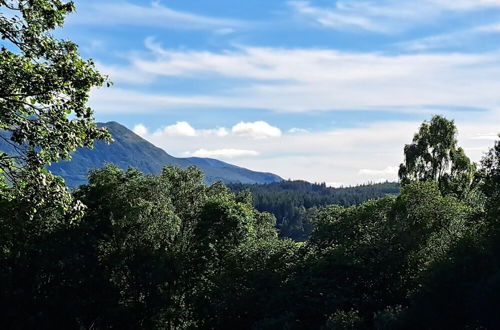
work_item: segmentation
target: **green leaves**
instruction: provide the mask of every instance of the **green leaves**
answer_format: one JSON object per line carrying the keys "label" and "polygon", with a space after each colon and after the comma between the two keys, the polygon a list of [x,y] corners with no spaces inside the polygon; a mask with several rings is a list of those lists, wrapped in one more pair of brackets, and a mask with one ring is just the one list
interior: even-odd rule
{"label": "green leaves", "polygon": [[[278,241],[272,219],[267,215],[256,212],[249,203],[230,193],[224,185],[217,183],[209,187],[204,185],[202,173],[194,167],[183,170],[173,167],[165,167],[161,175],[145,175],[134,169],[123,171],[113,165],[108,164],[102,169],[96,169],[90,173],[88,185],[81,186],[74,194],[89,207],[80,225],[93,231],[85,235],[97,238],[97,263],[103,267],[103,282],[110,283],[110,289],[118,297],[101,311],[102,325],[139,324],[147,328],[164,328],[167,323],[173,328],[183,328],[201,321],[192,315],[205,312],[209,307],[197,305],[210,297],[215,301],[228,283],[220,280],[235,273],[233,267],[241,267],[238,272],[245,272],[245,268],[260,267],[258,271],[266,271],[265,260],[253,260],[258,256],[276,260],[270,266],[280,265],[280,256],[286,256],[287,263],[291,262],[292,242]],[[203,314],[206,320],[216,316]],[[235,280],[231,285],[240,285]]]}
{"label": "green leaves", "polygon": [[[449,262],[450,253],[472,232],[481,227],[480,214],[477,210],[452,196],[443,196],[436,182],[414,182],[404,186],[399,197],[389,196],[376,200],[372,200],[355,207],[344,208],[339,206],[330,206],[319,211],[313,221],[315,228],[310,239],[306,244],[303,270],[299,274],[299,279],[303,278],[310,291],[307,305],[314,304],[310,310],[319,309],[322,314],[337,316],[339,324],[335,324],[334,328],[349,327],[341,323],[352,318],[346,316],[345,311],[358,311],[358,321],[369,328],[373,328],[373,322],[400,322],[410,298],[421,292],[423,279],[440,263]],[[383,315],[392,309],[390,306],[400,306],[398,315]],[[360,323],[352,328],[362,328]],[[319,319],[322,315],[312,314]],[[394,320],[380,320],[387,318]]]}
{"label": "green leaves", "polygon": [[[10,185],[1,185],[3,190],[20,190],[17,194],[21,198],[35,194],[35,190],[29,193],[22,192],[24,188],[37,184],[39,196],[45,196],[43,202],[69,211],[77,208],[75,202],[64,186],[63,181],[42,176],[40,170],[45,166],[61,159],[69,159],[73,151],[80,147],[90,147],[95,139],[111,140],[109,134],[104,130],[97,128],[90,108],[86,106],[91,88],[102,85],[108,79],[96,71],[92,62],[79,57],[75,43],[55,39],[51,34],[51,30],[63,24],[65,15],[74,10],[74,3],[55,0],[34,0],[32,1],[0,1],[0,10],[7,15],[0,15],[0,33],[4,41],[0,53],[0,74],[2,81],[0,88],[0,126],[4,131],[0,133],[6,144],[12,145],[0,161],[0,167],[3,171],[2,177],[7,177]],[[40,203],[42,197],[32,196],[28,201]]]}
{"label": "green leaves", "polygon": [[415,134],[412,144],[406,145],[404,149],[405,161],[400,165],[399,174],[402,185],[418,181],[430,181],[437,182],[442,193],[453,195],[460,198],[465,198],[473,188],[473,181],[476,171],[476,166],[465,154],[464,150],[458,147],[456,138],[457,132],[454,122],[440,116],[434,116],[431,121],[422,123],[418,133]]}

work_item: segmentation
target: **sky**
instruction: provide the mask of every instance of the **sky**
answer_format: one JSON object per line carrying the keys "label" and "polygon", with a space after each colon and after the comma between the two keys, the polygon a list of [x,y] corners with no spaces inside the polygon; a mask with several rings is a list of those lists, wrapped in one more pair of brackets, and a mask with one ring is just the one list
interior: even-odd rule
{"label": "sky", "polygon": [[254,170],[272,172],[286,179],[300,179],[337,186],[397,179],[397,169],[403,158],[403,145],[410,143],[421,122],[438,114],[454,120],[459,129],[459,142],[473,160],[479,161],[500,133],[500,0],[319,0],[315,1],[257,0],[165,0],[161,1],[115,0],[76,0],[77,12],[69,16],[64,28],[55,35],[76,41],[84,58],[92,58],[100,70],[109,76],[114,86],[92,90],[90,105],[94,108],[97,120],[120,122],[151,142],[177,157],[201,156],[215,158]]}

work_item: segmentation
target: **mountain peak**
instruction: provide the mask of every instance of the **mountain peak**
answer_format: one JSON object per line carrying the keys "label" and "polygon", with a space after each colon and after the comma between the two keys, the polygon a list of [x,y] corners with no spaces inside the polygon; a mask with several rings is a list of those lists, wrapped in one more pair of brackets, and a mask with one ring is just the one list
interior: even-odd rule
{"label": "mountain peak", "polygon": [[118,122],[111,121],[106,123],[97,123],[98,127],[106,127],[114,139],[114,143],[108,144],[101,141],[96,141],[94,149],[79,149],[74,153],[71,161],[62,161],[49,167],[52,172],[65,178],[68,186],[77,186],[87,182],[87,174],[90,169],[103,167],[105,163],[112,163],[123,169],[134,167],[148,174],[155,174],[160,173],[163,167],[169,165],[178,166],[184,168],[193,165],[201,169],[205,175],[205,182],[210,183],[220,181],[227,183],[270,183],[284,180],[275,174],[257,172],[223,162],[215,159],[201,158],[177,158],[170,155],[165,151],[155,146]]}

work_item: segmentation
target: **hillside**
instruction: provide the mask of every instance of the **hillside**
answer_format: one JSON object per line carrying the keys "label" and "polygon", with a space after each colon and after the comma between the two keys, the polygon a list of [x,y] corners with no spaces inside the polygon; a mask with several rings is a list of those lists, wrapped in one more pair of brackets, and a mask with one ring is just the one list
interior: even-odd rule
{"label": "hillside", "polygon": [[100,123],[99,127],[107,127],[115,142],[108,144],[100,141],[95,143],[94,149],[80,149],[75,152],[71,161],[62,161],[49,167],[52,172],[65,178],[67,185],[74,187],[86,183],[88,170],[95,168],[100,168],[106,163],[112,163],[122,168],[135,167],[147,174],[160,173],[162,168],[167,165],[172,165],[184,168],[194,165],[201,169],[205,174],[205,183],[212,183],[216,181],[221,181],[225,183],[241,183],[246,184],[278,182],[283,180],[279,176],[269,173],[256,172],[213,159],[203,158],[176,158],[142,138],[130,130],[116,122],[109,122],[104,124]]}
{"label": "hillside", "polygon": [[284,181],[280,182],[265,184],[230,184],[229,186],[232,191],[237,192],[248,191],[252,194],[254,207],[259,211],[272,213],[277,218],[277,226],[282,237],[289,237],[295,240],[305,240],[309,235],[311,228],[309,220],[314,214],[317,209],[329,205],[351,206],[360,204],[368,200],[377,198],[392,194],[399,194],[399,184],[390,182],[337,188],[328,187],[324,184],[315,184],[304,181]]}

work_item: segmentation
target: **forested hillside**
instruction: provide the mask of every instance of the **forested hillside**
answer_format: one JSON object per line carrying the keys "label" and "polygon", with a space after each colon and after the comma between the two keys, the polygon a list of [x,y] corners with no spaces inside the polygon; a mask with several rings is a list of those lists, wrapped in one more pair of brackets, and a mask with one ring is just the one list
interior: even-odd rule
{"label": "forested hillside", "polygon": [[248,191],[252,194],[253,205],[258,211],[271,213],[276,217],[278,230],[281,237],[288,237],[299,241],[307,239],[312,229],[310,220],[316,213],[318,208],[330,205],[350,206],[357,205],[368,200],[382,197],[386,195],[399,193],[399,184],[390,182],[337,188],[328,187],[324,184],[314,184],[304,181],[283,181],[269,184],[231,184],[227,186],[234,192]]}

